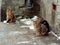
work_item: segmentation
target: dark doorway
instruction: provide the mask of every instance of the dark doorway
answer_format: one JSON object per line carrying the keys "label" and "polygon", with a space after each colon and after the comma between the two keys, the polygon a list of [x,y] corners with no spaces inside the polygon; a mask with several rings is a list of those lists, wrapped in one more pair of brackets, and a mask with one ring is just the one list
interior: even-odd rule
{"label": "dark doorway", "polygon": [[6,19],[6,10],[3,8],[1,8],[1,21],[7,20]]}

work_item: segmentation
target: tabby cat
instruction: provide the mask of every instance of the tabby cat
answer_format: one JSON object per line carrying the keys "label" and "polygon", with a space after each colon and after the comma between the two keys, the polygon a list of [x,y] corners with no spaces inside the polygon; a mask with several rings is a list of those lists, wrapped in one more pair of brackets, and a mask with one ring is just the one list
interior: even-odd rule
{"label": "tabby cat", "polygon": [[15,24],[16,18],[13,13],[11,8],[10,7],[6,9],[6,15],[7,23],[9,23],[14,22]]}
{"label": "tabby cat", "polygon": [[36,35],[37,36],[41,36],[48,35],[48,34],[50,31],[48,22],[45,20],[40,16],[41,17],[38,17],[37,21],[34,22],[34,27]]}

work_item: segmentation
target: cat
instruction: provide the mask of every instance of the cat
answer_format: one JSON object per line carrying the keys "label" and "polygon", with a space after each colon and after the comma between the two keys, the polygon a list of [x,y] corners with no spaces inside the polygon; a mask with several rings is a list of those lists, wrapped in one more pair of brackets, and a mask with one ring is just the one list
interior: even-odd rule
{"label": "cat", "polygon": [[36,35],[37,36],[41,36],[48,35],[49,31],[50,33],[50,28],[49,23],[40,16],[41,17],[38,17],[37,21],[34,22],[34,27]]}
{"label": "cat", "polygon": [[11,8],[7,8],[6,11],[6,17],[7,23],[11,23],[11,22],[15,23],[16,19],[15,15],[13,13]]}

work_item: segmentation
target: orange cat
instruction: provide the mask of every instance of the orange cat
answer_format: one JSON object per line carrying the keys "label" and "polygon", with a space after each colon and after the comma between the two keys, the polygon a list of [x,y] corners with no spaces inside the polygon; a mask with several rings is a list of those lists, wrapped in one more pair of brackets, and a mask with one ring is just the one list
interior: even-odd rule
{"label": "orange cat", "polygon": [[6,11],[6,15],[7,23],[14,22],[16,21],[16,19],[13,13],[11,8],[7,8]]}

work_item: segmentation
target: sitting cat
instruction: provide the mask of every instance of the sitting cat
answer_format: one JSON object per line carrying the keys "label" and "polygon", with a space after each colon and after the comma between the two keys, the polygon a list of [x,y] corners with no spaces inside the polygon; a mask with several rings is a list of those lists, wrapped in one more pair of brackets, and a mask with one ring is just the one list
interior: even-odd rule
{"label": "sitting cat", "polygon": [[15,23],[16,19],[16,18],[13,13],[11,8],[7,8],[6,11],[6,17],[7,23],[11,23],[11,22]]}
{"label": "sitting cat", "polygon": [[36,35],[37,36],[49,35],[47,34],[50,32],[50,28],[48,22],[41,17],[38,17],[37,21],[34,22],[34,27]]}

